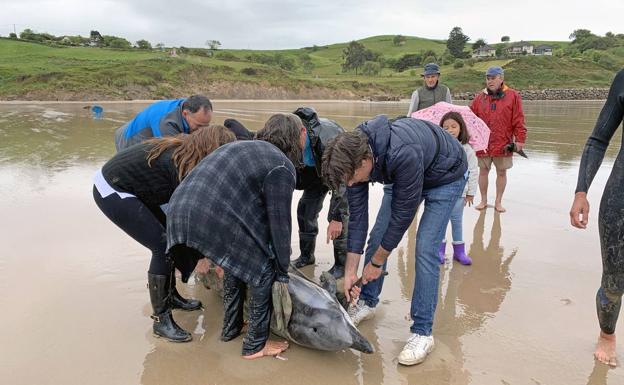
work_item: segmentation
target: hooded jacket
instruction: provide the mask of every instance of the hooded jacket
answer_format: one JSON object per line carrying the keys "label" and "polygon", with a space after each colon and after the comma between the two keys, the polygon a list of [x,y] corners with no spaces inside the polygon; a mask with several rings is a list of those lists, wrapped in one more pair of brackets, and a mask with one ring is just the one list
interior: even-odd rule
{"label": "hooded jacket", "polygon": [[[389,252],[396,247],[413,220],[418,206],[422,199],[422,191],[453,182],[463,177],[467,169],[466,155],[460,142],[440,127],[430,122],[411,118],[403,118],[392,121],[381,115],[356,127],[367,135],[370,148],[373,154],[373,167],[369,181],[393,185],[391,217],[387,230],[382,239],[381,246]],[[349,252],[362,254],[368,229],[368,183],[359,183],[347,188],[350,213],[348,247]]]}
{"label": "hooded jacket", "polygon": [[[345,131],[338,123],[332,120],[323,118],[319,118],[315,110],[308,107],[297,108],[294,114],[300,117],[306,128],[315,165],[315,172],[304,172],[300,168],[297,173],[297,189],[301,189],[301,186],[308,186],[323,183],[321,179],[321,168],[323,153],[326,146],[329,141]],[[330,206],[328,213],[328,221],[337,221],[341,222],[349,215],[346,188],[341,185],[336,191],[332,191]],[[306,180],[314,177],[315,180]]]}
{"label": "hooded jacket", "polygon": [[514,142],[525,143],[527,130],[526,131],[523,109],[520,95],[514,90],[504,85],[500,93],[496,95],[491,95],[485,89],[477,95],[470,105],[471,110],[480,118],[485,122],[490,129],[490,134],[487,152],[481,151],[476,152],[478,157],[490,156],[491,157],[508,157],[514,154],[504,149],[510,143]]}

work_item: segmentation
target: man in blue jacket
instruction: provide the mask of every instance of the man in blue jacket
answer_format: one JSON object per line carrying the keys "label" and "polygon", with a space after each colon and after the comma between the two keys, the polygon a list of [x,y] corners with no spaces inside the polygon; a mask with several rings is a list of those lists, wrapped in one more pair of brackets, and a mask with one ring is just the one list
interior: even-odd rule
{"label": "man in blue jacket", "polygon": [[410,312],[413,322],[410,336],[398,359],[402,365],[413,365],[423,362],[434,346],[432,334],[433,321],[437,300],[439,273],[438,247],[456,200],[461,196],[466,180],[467,162],[465,153],[458,141],[437,125],[425,121],[408,118],[403,118],[391,121],[382,115],[360,125],[356,130],[340,135],[326,147],[323,159],[323,176],[331,188],[346,182],[350,215],[344,288],[347,299],[358,298],[361,289],[355,286],[360,257],[363,252],[368,226],[368,182],[379,182],[385,184],[393,184],[391,202],[383,202],[375,226],[381,228],[382,238],[369,240],[369,247],[373,246],[376,252],[366,259],[361,281],[365,285],[380,278],[390,252],[396,247],[413,220],[419,204],[424,200],[424,211],[419,224],[416,241],[416,276]]}
{"label": "man in blue jacket", "polygon": [[115,143],[117,151],[121,150],[154,137],[173,136],[183,133],[187,134],[202,126],[210,124],[212,116],[212,105],[209,99],[201,95],[193,95],[186,99],[164,100],[152,104],[138,114],[130,121],[115,131]]}

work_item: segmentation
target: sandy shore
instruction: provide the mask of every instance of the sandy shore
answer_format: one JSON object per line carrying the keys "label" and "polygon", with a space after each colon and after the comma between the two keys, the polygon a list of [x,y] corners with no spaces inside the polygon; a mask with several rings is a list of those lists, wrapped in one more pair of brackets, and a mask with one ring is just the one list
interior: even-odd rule
{"label": "sandy shore", "polygon": [[[113,127],[136,107],[118,108],[109,121],[96,122],[77,117],[81,108],[50,107],[65,114],[44,119],[29,114],[38,108],[20,110],[20,124],[11,126],[15,112],[12,106],[0,106],[0,134],[6,139],[0,146],[0,242],[4,247],[0,257],[0,308],[4,309],[0,331],[0,379],[9,384],[443,384],[624,384],[624,371],[593,363],[592,353],[597,332],[594,297],[600,281],[601,266],[596,221],[600,194],[609,172],[614,153],[610,152],[590,191],[590,226],[585,232],[570,227],[568,215],[576,180],[579,153],[600,105],[572,104],[564,109],[549,110],[542,104],[526,105],[529,129],[528,160],[516,158],[505,197],[506,214],[465,209],[464,236],[475,265],[468,267],[449,262],[442,267],[435,327],[436,348],[424,365],[403,368],[395,360],[409,334],[409,307],[414,278],[415,224],[389,258],[389,272],[375,319],[362,323],[360,329],[377,350],[371,356],[350,350],[334,353],[320,352],[294,345],[284,354],[288,361],[269,358],[247,363],[240,358],[241,338],[225,344],[219,340],[223,312],[218,297],[198,284],[178,285],[183,294],[202,299],[204,311],[174,314],[177,321],[194,335],[191,343],[174,345],[152,337],[149,300],[146,285],[147,251],[110,223],[96,208],[91,197],[91,177],[112,150]],[[337,106],[320,104],[319,110],[347,125],[372,111],[358,103]],[[303,271],[315,279],[333,263],[331,250],[319,236],[316,265]],[[262,121],[265,111],[292,108],[279,102],[252,114],[249,122]],[[372,221],[380,201],[382,187],[377,184],[372,189],[370,212]],[[400,113],[405,106],[396,104],[375,110],[390,114]],[[325,210],[320,216],[320,228],[326,227]],[[223,108],[236,109],[239,103],[226,103]],[[558,132],[556,127],[568,127],[568,132]],[[299,250],[295,235],[292,250]],[[622,345],[617,350],[624,358]]]}

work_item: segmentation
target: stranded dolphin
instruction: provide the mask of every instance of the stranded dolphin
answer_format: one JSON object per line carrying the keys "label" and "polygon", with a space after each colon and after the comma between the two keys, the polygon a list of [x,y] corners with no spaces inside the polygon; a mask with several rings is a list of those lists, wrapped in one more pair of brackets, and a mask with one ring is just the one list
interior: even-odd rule
{"label": "stranded dolphin", "polygon": [[[274,319],[271,323],[271,329],[274,333],[305,347],[327,351],[338,351],[350,348],[366,353],[372,353],[374,349],[367,339],[361,335],[342,306],[336,298],[336,280],[322,280],[327,290],[307,278],[299,271],[291,267],[289,274],[289,282],[287,286],[291,305],[287,312],[290,315],[284,318],[282,314],[278,314],[281,304],[276,304],[274,299]],[[212,268],[206,276],[196,275],[196,279],[204,284],[208,288],[215,288],[218,294],[223,295],[219,290],[221,281]],[[281,328],[275,319],[280,317],[282,321]]]}
{"label": "stranded dolphin", "polygon": [[366,353],[372,353],[374,349],[367,339],[363,336],[352,323],[350,318],[335,296],[315,283],[309,280],[299,273],[290,272],[288,288],[292,304],[292,313],[287,327],[288,335],[272,329],[275,333],[287,338],[300,345],[320,350],[331,351],[337,351],[350,348]]}

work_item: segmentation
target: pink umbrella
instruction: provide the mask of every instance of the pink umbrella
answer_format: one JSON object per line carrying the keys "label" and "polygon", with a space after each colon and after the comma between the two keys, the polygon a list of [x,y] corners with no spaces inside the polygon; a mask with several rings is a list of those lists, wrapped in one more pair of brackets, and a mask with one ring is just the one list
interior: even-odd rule
{"label": "pink umbrella", "polygon": [[410,117],[425,120],[438,124],[443,116],[450,111],[454,111],[461,114],[467,126],[470,137],[469,142],[475,151],[483,151],[487,150],[489,140],[490,130],[484,121],[477,117],[468,106],[461,106],[443,102],[438,102],[432,106],[412,113]]}

